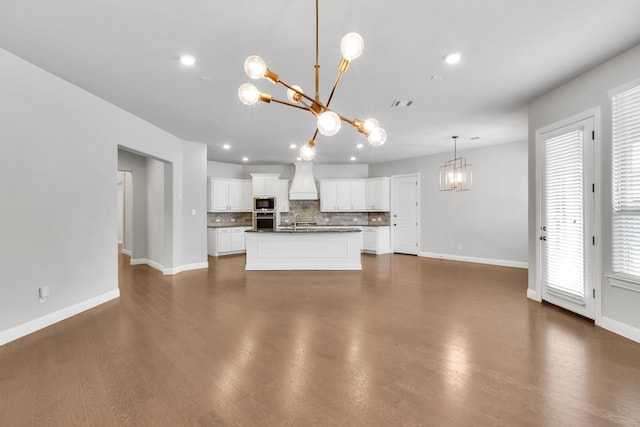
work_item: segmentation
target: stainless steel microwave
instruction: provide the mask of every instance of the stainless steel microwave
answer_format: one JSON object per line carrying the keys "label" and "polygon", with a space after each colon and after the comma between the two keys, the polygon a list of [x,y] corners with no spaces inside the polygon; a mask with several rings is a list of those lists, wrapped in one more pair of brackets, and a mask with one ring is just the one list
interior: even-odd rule
{"label": "stainless steel microwave", "polygon": [[254,211],[276,211],[276,197],[254,197]]}

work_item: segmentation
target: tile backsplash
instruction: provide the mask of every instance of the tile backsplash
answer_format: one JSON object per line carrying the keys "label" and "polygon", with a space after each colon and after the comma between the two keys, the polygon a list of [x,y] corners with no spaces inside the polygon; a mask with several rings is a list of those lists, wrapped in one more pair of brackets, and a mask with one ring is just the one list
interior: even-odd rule
{"label": "tile backsplash", "polygon": [[320,200],[293,200],[289,202],[290,204],[290,209],[288,213],[282,213],[280,217],[280,225],[293,224],[296,215],[298,223],[314,223],[320,225],[336,226],[343,225],[389,225],[390,216],[388,212],[373,213],[363,212],[320,212]]}
{"label": "tile backsplash", "polygon": [[[280,214],[280,225],[285,225],[292,224],[297,214],[297,223],[310,223],[327,226],[339,226],[356,225],[361,226],[372,225],[377,226],[390,225],[390,212],[320,212],[320,202],[317,200],[293,200],[289,202],[291,211]],[[246,226],[252,227],[252,212],[240,212],[238,213],[207,213],[207,220],[208,226],[213,227]]]}
{"label": "tile backsplash", "polygon": [[238,212],[236,213],[207,213],[207,225],[213,227],[245,226],[252,227],[252,212]]}

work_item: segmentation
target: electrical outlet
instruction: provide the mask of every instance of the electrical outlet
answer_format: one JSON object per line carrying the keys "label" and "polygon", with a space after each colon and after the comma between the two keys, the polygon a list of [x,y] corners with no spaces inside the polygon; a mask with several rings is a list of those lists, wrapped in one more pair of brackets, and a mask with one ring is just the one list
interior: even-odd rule
{"label": "electrical outlet", "polygon": [[357,218],[353,218],[353,222],[357,222]]}
{"label": "electrical outlet", "polygon": [[192,216],[195,216],[196,214],[196,210],[194,209],[193,208],[191,212]]}
{"label": "electrical outlet", "polygon": [[237,219],[233,218],[229,221],[232,222],[236,222],[236,220]]}
{"label": "electrical outlet", "polygon": [[221,221],[221,219],[220,218],[216,218],[215,221],[216,223],[220,223]]}
{"label": "electrical outlet", "polygon": [[462,244],[459,244],[458,246],[458,250],[462,250],[463,248]]}

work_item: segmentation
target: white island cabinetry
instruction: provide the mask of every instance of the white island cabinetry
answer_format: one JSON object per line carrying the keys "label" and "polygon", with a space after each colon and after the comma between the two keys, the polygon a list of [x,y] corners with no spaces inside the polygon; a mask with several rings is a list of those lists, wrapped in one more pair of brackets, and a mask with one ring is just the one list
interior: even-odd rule
{"label": "white island cabinetry", "polygon": [[246,270],[362,270],[361,255],[362,246],[361,231],[355,228],[345,229],[318,228],[305,231],[250,231],[246,233]]}

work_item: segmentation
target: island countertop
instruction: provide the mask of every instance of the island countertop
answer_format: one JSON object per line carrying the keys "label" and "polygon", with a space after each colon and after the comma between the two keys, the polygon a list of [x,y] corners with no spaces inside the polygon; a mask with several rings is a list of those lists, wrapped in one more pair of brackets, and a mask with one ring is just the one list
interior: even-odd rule
{"label": "island countertop", "polygon": [[301,233],[305,234],[312,233],[334,233],[357,232],[361,232],[362,230],[355,228],[328,227],[301,227],[296,229],[290,228],[283,228],[272,230],[247,230],[246,233]]}

